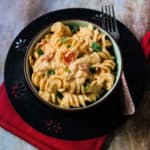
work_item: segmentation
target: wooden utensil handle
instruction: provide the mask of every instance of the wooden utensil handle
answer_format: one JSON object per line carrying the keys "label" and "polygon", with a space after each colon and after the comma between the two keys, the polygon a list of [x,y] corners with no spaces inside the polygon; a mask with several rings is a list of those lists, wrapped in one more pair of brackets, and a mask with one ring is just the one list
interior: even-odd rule
{"label": "wooden utensil handle", "polygon": [[132,97],[130,93],[126,79],[124,72],[125,71],[122,71],[121,78],[122,86],[123,94],[124,98],[122,99],[123,101],[123,114],[126,115],[133,115],[135,112],[135,105],[134,105]]}

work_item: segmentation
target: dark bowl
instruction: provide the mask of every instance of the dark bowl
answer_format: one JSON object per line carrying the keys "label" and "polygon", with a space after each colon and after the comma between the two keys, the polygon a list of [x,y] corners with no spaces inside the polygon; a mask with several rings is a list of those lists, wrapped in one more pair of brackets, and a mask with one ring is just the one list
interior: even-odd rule
{"label": "dark bowl", "polygon": [[30,68],[28,59],[30,54],[32,53],[32,50],[35,45],[39,40],[43,38],[45,34],[47,34],[50,29],[50,24],[47,28],[46,26],[42,31],[37,32],[37,34],[31,41],[27,48],[26,55],[25,53],[24,66],[24,73],[26,81],[29,87],[33,93],[37,98],[37,100],[39,100],[43,103],[49,106],[50,108],[59,110],[64,111],[74,111],[72,112],[83,110],[89,109],[95,107],[96,105],[100,105],[103,101],[106,101],[111,94],[112,94],[119,82],[122,70],[122,59],[120,50],[118,45],[114,39],[112,38],[110,34],[99,26],[90,22],[86,21],[82,20],[64,20],[66,21],[62,21],[66,24],[77,24],[81,26],[86,26],[90,23],[90,24],[94,24],[92,25],[100,30],[100,31],[105,33],[112,43],[113,47],[113,54],[114,52],[115,60],[117,65],[116,76],[115,81],[112,88],[108,91],[101,97],[94,102],[84,107],[74,108],[64,108],[52,103],[45,100],[39,95],[37,90],[36,88],[31,81],[31,68]]}

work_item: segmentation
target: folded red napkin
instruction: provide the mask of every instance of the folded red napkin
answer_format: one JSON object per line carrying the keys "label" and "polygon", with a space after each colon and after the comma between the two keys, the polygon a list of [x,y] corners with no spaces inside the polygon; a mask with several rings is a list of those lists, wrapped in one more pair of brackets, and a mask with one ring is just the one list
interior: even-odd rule
{"label": "folded red napkin", "polygon": [[[53,137],[47,136],[41,133],[34,129],[23,120],[22,119],[17,113],[14,109],[7,96],[5,87],[4,82],[0,87],[0,126],[13,133],[28,142],[38,147],[39,149],[44,150],[75,150],[79,149],[88,150],[100,150],[102,147],[104,143],[107,138],[107,135],[100,137],[90,139],[86,140],[71,141],[67,140],[58,139]],[[144,49],[144,53],[147,58],[150,53],[150,32],[147,32],[142,41],[142,46]]]}
{"label": "folded red napkin", "polygon": [[143,38],[141,44],[144,50],[144,51],[146,58],[150,55],[150,31],[148,31]]}
{"label": "folded red napkin", "polygon": [[106,136],[85,140],[75,141],[71,141],[59,139],[52,137],[47,136],[41,133],[34,129],[23,120],[22,119],[17,113],[14,109],[7,96],[5,86],[3,83],[0,88],[0,126],[20,137],[25,140],[41,149],[42,150],[75,150],[79,149],[88,150],[100,150],[106,138]]}

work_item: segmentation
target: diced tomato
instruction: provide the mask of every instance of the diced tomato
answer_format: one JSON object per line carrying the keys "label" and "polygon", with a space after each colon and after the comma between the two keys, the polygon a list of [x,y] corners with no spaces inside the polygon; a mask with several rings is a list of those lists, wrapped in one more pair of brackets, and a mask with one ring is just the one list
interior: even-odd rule
{"label": "diced tomato", "polygon": [[63,58],[65,62],[65,63],[70,64],[73,60],[74,62],[75,56],[74,52],[68,52],[70,53],[66,52],[68,53],[63,53]]}

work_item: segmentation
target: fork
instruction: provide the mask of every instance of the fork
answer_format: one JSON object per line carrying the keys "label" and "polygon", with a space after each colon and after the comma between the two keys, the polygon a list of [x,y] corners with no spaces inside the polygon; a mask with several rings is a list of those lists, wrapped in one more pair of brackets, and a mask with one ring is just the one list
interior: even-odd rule
{"label": "fork", "polygon": [[[101,8],[101,18],[102,28],[103,28],[117,41],[119,40],[120,36],[119,30],[117,22],[115,15],[115,13],[113,5],[109,6],[111,5],[107,5],[104,7],[103,5]],[[128,86],[125,75],[124,70],[122,70],[121,79],[123,94],[124,98],[123,105],[123,114],[126,115],[131,115],[135,113],[135,106],[133,102],[133,100],[130,92]]]}

